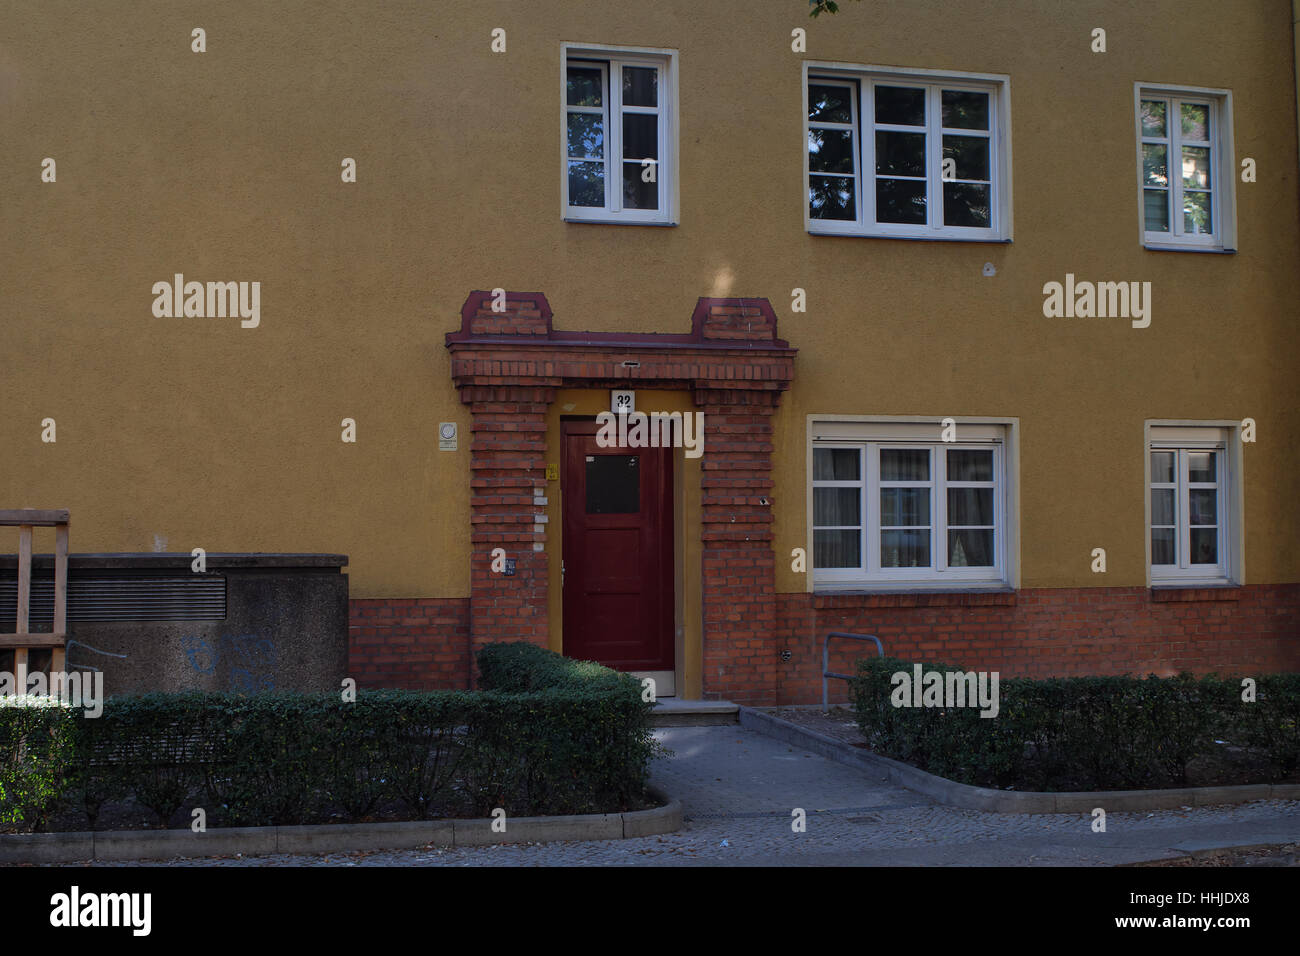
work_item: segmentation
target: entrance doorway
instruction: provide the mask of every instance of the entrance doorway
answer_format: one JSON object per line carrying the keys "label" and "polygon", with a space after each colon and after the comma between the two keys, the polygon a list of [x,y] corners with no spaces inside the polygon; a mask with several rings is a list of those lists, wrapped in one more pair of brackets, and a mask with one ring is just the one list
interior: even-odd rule
{"label": "entrance doorway", "polygon": [[657,696],[675,695],[674,677],[673,496],[672,467],[673,449],[600,447],[595,439],[599,427],[595,421],[563,421],[562,426],[562,576],[563,653],[568,657],[593,660],[619,670],[654,678]]}

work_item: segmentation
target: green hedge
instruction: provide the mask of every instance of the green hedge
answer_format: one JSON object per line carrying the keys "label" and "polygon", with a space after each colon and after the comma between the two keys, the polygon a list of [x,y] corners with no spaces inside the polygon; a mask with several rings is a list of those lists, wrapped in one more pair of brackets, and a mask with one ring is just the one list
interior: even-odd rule
{"label": "green hedge", "polygon": [[1265,705],[1257,710],[1248,709],[1244,720],[1240,722],[1249,743],[1267,751],[1279,771],[1279,775],[1289,775],[1300,766],[1300,674],[1288,673],[1265,676],[1258,679],[1259,701]]}
{"label": "green hedge", "polygon": [[39,828],[59,801],[73,763],[74,723],[73,713],[49,698],[0,698],[0,827],[26,822],[34,828]]}
{"label": "green hedge", "polygon": [[625,695],[640,697],[640,682],[634,678],[591,661],[581,661],[569,658],[529,643],[518,642],[486,644],[478,653],[477,660],[480,675],[480,688],[509,692],[525,692],[557,687],[604,688]]}
{"label": "green hedge", "polygon": [[335,694],[261,693],[249,696],[211,693],[155,694],[110,698],[97,720],[63,708],[0,707],[0,822],[39,830],[55,811],[78,808],[93,828],[105,805],[128,798],[150,809],[163,826],[183,807],[204,807],[209,826],[272,825],[361,820],[383,810],[414,818],[487,815],[500,806],[511,816],[619,811],[644,807],[649,762],[658,750],[647,721],[651,705],[641,700],[639,681],[598,665],[574,662],[528,645],[489,645],[479,655],[485,691],[360,691],[352,704]]}
{"label": "green hedge", "polygon": [[[1257,677],[1257,701],[1242,702],[1242,680],[1182,675],[1173,678],[1091,677],[1037,680],[1022,678],[1000,679],[998,716],[982,718],[978,707],[896,707],[891,703],[892,675],[900,670],[912,676],[914,661],[880,658],[861,660],[851,690],[860,730],[876,752],[913,764],[938,775],[974,785],[1045,791],[1128,789],[1185,785],[1190,761],[1221,749],[1215,738],[1254,747],[1269,760],[1271,780],[1283,779],[1300,763],[1300,674]],[[965,671],[959,666],[921,661],[924,671]]]}

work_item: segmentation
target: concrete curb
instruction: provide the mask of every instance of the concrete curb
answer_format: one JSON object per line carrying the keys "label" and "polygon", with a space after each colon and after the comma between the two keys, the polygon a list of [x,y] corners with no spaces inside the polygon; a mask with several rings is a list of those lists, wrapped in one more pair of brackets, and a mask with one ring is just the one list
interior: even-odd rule
{"label": "concrete curb", "polygon": [[1300,784],[1262,784],[1197,788],[1088,792],[1012,792],[972,786],[949,780],[886,757],[880,756],[766,713],[742,705],[738,714],[741,726],[798,746],[831,760],[875,774],[884,773],[891,782],[928,796],[946,806],[1000,813],[1089,813],[1096,807],[1115,812],[1229,804],[1272,799],[1300,799]]}
{"label": "concrete curb", "polygon": [[376,850],[406,850],[431,845],[454,847],[536,842],[621,839],[670,833],[682,828],[683,814],[681,803],[650,787],[650,795],[665,805],[647,810],[610,814],[507,818],[507,832],[493,833],[491,819],[426,821],[274,827],[218,828],[201,833],[184,830],[112,831],[0,835],[0,865],[160,859],[240,854],[249,856],[282,853],[324,853]]}

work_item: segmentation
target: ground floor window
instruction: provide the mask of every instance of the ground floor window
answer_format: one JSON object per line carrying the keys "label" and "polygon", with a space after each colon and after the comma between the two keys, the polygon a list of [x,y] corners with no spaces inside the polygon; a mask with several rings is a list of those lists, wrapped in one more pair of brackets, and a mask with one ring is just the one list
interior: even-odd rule
{"label": "ground floor window", "polygon": [[1174,426],[1154,426],[1149,430],[1148,467],[1150,570],[1152,584],[1228,583],[1232,576],[1235,529],[1230,517],[1232,498],[1236,491],[1229,449],[1230,429],[1216,427]]}
{"label": "ground floor window", "polygon": [[936,421],[929,423],[827,421],[815,423],[811,443],[811,517],[814,584],[827,587],[1000,584],[1007,581],[1007,489],[1006,426]]}

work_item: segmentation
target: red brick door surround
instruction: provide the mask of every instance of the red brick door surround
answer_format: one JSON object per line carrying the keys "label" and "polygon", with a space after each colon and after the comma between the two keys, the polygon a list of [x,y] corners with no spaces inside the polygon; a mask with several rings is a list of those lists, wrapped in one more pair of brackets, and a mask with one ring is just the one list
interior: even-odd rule
{"label": "red brick door surround", "polygon": [[[701,463],[703,656],[706,697],[721,697],[774,680],[774,662],[749,651],[751,635],[772,632],[776,622],[772,511],[772,415],[793,378],[795,350],[777,336],[777,321],[770,303],[763,298],[700,298],[688,334],[556,332],[544,294],[508,292],[503,297],[476,290],[463,304],[461,330],[446,334],[453,382],[471,413],[471,589],[469,626],[471,649],[496,640],[527,640],[545,647],[548,637],[547,524],[536,519],[543,509],[533,499],[545,494],[546,412],[559,388],[639,388],[689,390],[704,415],[706,439]],[[491,571],[491,552],[501,547],[517,564],[513,577]]]}

